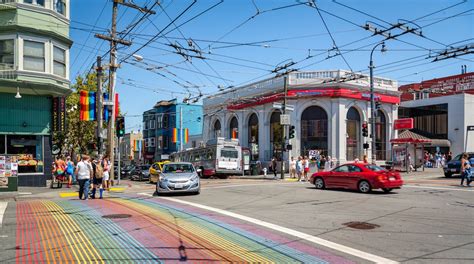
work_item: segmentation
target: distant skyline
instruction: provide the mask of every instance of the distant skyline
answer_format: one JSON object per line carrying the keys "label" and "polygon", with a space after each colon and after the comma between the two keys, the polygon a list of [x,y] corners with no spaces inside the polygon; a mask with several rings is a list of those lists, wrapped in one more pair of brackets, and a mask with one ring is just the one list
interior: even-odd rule
{"label": "distant skyline", "polygon": [[[414,22],[406,24],[415,31],[385,41],[388,52],[380,53],[379,47],[374,53],[375,75],[397,80],[400,85],[461,73],[461,65],[467,65],[467,72],[472,71],[474,58],[472,54],[436,62],[426,58],[451,46],[471,45],[474,41],[474,1],[403,0],[399,1],[315,1],[317,8],[310,1],[270,0],[205,0],[201,1],[183,0],[165,0],[156,5],[154,0],[134,0],[135,5],[151,7],[157,13],[146,18],[139,11],[119,5],[117,31],[122,32],[132,31],[120,35],[133,43],[130,47],[119,46],[119,60],[129,57],[118,71],[117,88],[120,98],[122,112],[126,114],[126,124],[127,132],[141,128],[141,114],[160,100],[198,96],[200,91],[204,96],[218,91],[218,87],[238,86],[252,81],[257,81],[274,76],[271,71],[277,67],[296,61],[290,68],[304,71],[341,69],[367,73],[371,48],[385,38],[362,28],[368,23],[373,28],[382,30],[398,23]],[[109,50],[109,43],[94,37],[95,33],[107,34],[110,27],[112,4],[110,0],[71,1],[71,26],[70,35],[74,42],[70,55],[70,75],[73,83],[76,76],[87,73],[95,61],[97,55],[103,55]],[[164,37],[159,37],[136,53],[144,59],[138,63],[131,55],[160,31],[167,32],[173,30]],[[392,36],[404,32],[398,28],[390,31]],[[186,10],[174,23],[169,23]],[[102,60],[108,63],[108,55]],[[135,21],[140,22],[133,28]]]}

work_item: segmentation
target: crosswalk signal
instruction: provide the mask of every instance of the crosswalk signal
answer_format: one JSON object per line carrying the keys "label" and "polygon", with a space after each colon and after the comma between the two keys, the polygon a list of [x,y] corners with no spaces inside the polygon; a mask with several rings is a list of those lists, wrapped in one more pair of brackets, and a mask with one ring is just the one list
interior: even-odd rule
{"label": "crosswalk signal", "polygon": [[380,110],[382,105],[381,106],[381,102],[377,102],[379,101],[375,102],[375,108],[376,110]]}
{"label": "crosswalk signal", "polygon": [[116,118],[116,134],[119,138],[124,136],[125,134],[125,118],[120,116]]}
{"label": "crosswalk signal", "polygon": [[368,137],[368,126],[367,122],[363,122],[362,125],[362,136],[364,137]]}
{"label": "crosswalk signal", "polygon": [[291,125],[293,126],[290,126],[289,131],[289,139],[291,139],[295,137],[295,126]]}

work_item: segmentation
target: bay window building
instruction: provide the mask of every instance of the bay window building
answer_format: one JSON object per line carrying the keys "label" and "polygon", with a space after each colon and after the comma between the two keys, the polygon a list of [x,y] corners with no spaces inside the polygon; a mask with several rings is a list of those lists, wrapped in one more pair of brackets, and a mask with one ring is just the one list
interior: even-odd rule
{"label": "bay window building", "polygon": [[[47,180],[51,178],[53,157],[52,142],[53,132],[65,130],[65,106],[64,97],[70,93],[69,70],[69,50],[72,44],[69,34],[69,0],[0,0],[0,156],[18,161],[18,178],[9,180],[11,185],[30,186],[45,186]],[[5,176],[5,170],[0,170],[0,177]]]}

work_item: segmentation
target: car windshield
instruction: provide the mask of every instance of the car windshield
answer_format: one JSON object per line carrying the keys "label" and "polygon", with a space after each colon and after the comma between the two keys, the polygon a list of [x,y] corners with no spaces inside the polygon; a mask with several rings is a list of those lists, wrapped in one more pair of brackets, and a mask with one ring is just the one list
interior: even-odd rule
{"label": "car windshield", "polygon": [[457,156],[452,159],[454,160],[461,160],[462,154],[461,154],[457,155]]}
{"label": "car windshield", "polygon": [[365,165],[366,168],[372,171],[376,171],[377,172],[381,171],[385,171],[387,170],[379,166],[375,165]]}
{"label": "car windshield", "polygon": [[194,169],[192,165],[190,164],[165,164],[163,168],[164,173],[187,173],[194,172]]}
{"label": "car windshield", "polygon": [[145,170],[147,170],[151,167],[149,165],[145,165],[140,167],[142,168],[140,169]]}

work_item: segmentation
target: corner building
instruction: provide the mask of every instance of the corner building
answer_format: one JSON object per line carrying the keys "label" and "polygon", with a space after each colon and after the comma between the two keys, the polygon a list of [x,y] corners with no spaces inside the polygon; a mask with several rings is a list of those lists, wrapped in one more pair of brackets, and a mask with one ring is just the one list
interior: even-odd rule
{"label": "corner building", "polygon": [[[370,95],[369,76],[361,75],[357,79],[348,81],[350,72],[342,70],[332,70],[330,71],[294,72],[288,75],[287,105],[293,106],[294,110],[286,113],[290,115],[290,123],[295,126],[295,137],[287,142],[293,146],[289,156],[309,155],[309,150],[319,150],[321,154],[335,158],[341,163],[357,158],[361,159],[364,154],[363,143],[369,140],[362,136],[362,123],[370,120]],[[283,128],[280,124],[281,111],[276,104],[284,102],[284,77],[279,77],[256,82],[245,86],[229,89],[208,97],[203,100],[204,114],[204,122],[203,137],[204,141],[217,137],[238,138],[242,146],[250,148],[252,160],[266,163],[274,156],[281,158],[281,137]],[[384,78],[374,77],[375,98],[378,103],[376,133],[376,146],[377,160],[391,160],[390,138],[394,138],[393,123],[397,116],[397,109],[400,101],[397,82]]]}
{"label": "corner building", "polygon": [[72,44],[69,34],[69,0],[1,0],[0,5],[0,156],[16,156],[19,160],[17,184],[21,186],[46,186],[46,180],[51,178],[52,150],[52,132],[65,130],[65,108],[64,97],[70,93],[69,70],[69,50]]}

